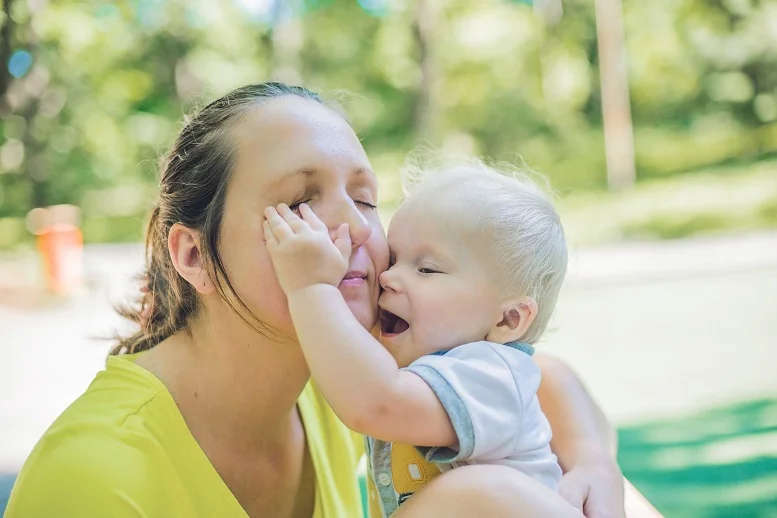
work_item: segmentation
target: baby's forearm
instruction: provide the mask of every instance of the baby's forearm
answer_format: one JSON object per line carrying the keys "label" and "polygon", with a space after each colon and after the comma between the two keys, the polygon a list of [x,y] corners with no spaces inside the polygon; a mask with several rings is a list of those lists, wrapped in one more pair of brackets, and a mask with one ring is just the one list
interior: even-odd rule
{"label": "baby's forearm", "polygon": [[392,393],[399,383],[399,371],[396,361],[388,352],[356,319],[337,288],[327,284],[317,284],[287,294],[290,311],[297,335],[313,377],[325,397],[337,415],[348,425],[368,421],[371,413],[378,412],[380,407],[392,399]]}

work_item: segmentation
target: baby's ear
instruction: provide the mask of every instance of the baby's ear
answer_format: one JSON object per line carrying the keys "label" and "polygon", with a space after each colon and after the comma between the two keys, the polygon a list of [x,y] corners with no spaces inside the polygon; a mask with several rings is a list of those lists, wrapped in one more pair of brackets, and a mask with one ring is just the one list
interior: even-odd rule
{"label": "baby's ear", "polygon": [[519,340],[525,335],[529,327],[536,317],[538,309],[536,302],[532,297],[524,297],[506,303],[502,305],[501,312],[499,319],[486,337],[487,340],[497,343],[504,343]]}

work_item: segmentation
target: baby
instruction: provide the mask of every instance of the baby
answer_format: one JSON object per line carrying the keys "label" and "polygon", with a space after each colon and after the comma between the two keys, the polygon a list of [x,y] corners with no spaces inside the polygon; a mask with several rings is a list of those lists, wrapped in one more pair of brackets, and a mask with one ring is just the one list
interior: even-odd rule
{"label": "baby", "polygon": [[[279,279],[288,299],[290,312],[313,379],[344,424],[367,437],[371,494],[383,516],[389,516],[421,485],[408,483],[428,480],[431,466],[443,472],[467,464],[498,464],[514,468],[557,490],[562,472],[550,448],[551,430],[536,398],[541,374],[532,357],[535,342],[540,338],[553,311],[566,270],[567,248],[559,216],[538,187],[523,174],[502,174],[477,160],[424,172],[406,189],[410,194],[392,218],[387,235],[391,256],[389,269],[380,275],[380,343],[356,321],[338,288],[347,271],[352,247],[347,224],[331,232],[304,203],[296,213],[284,204],[265,210],[265,239]],[[397,470],[398,457],[407,457],[409,450],[420,458]]]}

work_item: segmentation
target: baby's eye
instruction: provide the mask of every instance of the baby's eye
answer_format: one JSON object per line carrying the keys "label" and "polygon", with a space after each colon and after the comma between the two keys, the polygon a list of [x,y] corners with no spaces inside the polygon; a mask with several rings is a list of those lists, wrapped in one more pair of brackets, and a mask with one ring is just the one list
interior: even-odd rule
{"label": "baby's eye", "polygon": [[422,268],[418,268],[418,272],[423,274],[427,274],[442,273],[438,271],[430,268],[424,267],[420,267]]}

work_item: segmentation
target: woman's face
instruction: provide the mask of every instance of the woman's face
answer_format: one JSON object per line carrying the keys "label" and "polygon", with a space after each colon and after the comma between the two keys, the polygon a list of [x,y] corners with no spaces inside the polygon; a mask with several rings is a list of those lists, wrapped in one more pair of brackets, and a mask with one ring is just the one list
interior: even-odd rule
{"label": "woman's face", "polygon": [[264,242],[262,225],[264,208],[283,202],[295,209],[302,202],[307,203],[333,233],[343,223],[349,224],[353,246],[349,271],[339,288],[355,317],[366,328],[371,328],[377,320],[377,302],[380,291],[378,277],[388,267],[388,247],[377,211],[377,181],[364,150],[351,127],[336,113],[315,101],[289,96],[270,100],[249,111],[233,132],[237,147],[237,160],[227,192],[220,241],[220,250],[227,274],[239,297],[259,320],[285,334],[294,335],[286,299],[278,282]]}

